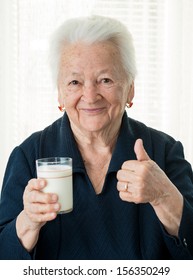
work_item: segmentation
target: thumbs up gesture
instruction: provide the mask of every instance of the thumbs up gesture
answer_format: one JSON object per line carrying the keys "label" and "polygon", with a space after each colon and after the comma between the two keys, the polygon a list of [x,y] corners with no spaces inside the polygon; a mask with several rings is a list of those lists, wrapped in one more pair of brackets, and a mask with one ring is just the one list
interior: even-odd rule
{"label": "thumbs up gesture", "polygon": [[137,139],[134,146],[134,150],[136,155],[137,160],[129,160],[124,162],[122,166],[121,170],[118,171],[117,176],[118,181],[117,188],[120,193],[120,198],[125,201],[137,203],[145,203],[149,202],[153,205],[160,203],[162,199],[168,195],[168,187],[172,184],[166,175],[153,160],[151,160],[144,148],[142,139]]}
{"label": "thumbs up gesture", "polygon": [[183,208],[183,197],[179,191],[157,164],[152,160],[150,158],[144,148],[143,143],[141,139],[137,139],[134,146],[134,150],[136,155],[137,160],[129,160],[124,162],[121,168],[117,173],[117,180],[118,178],[117,188],[119,192],[120,198],[125,201],[137,203],[150,203],[154,209],[157,216],[170,235],[178,236],[178,235]]}

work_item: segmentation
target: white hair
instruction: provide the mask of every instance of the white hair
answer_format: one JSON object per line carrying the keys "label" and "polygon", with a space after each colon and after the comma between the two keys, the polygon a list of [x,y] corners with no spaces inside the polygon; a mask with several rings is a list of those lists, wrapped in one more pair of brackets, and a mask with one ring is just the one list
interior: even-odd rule
{"label": "white hair", "polygon": [[108,41],[113,43],[117,48],[121,56],[122,64],[128,78],[128,82],[131,83],[135,78],[137,71],[136,69],[135,54],[132,37],[126,26],[119,21],[115,19],[107,17],[95,15],[90,17],[82,17],[70,19],[65,21],[54,33],[51,38],[50,47],[50,56],[51,68],[53,76],[55,83],[57,83],[58,76],[62,51],[66,45],[73,44],[79,42],[84,42],[89,44]]}

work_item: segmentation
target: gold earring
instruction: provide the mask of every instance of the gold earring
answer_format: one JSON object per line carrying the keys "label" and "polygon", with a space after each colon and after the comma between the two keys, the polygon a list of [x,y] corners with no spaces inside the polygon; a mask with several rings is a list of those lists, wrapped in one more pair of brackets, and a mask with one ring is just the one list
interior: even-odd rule
{"label": "gold earring", "polygon": [[65,111],[65,107],[59,106],[58,105],[58,109],[62,112],[64,112]]}
{"label": "gold earring", "polygon": [[126,103],[126,107],[129,108],[131,108],[133,106],[133,102],[128,102],[130,103]]}

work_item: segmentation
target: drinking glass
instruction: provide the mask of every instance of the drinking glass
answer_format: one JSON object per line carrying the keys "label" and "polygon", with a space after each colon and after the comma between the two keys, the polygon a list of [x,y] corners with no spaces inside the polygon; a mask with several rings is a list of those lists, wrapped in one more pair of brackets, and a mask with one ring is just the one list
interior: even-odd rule
{"label": "drinking glass", "polygon": [[71,212],[73,209],[73,198],[72,175],[72,158],[66,157],[52,157],[48,158],[37,159],[36,162],[37,177],[40,178],[46,179],[47,183],[46,187],[43,190],[44,192],[49,193],[56,193],[58,196],[60,205],[61,205],[60,211],[58,212],[59,214]]}

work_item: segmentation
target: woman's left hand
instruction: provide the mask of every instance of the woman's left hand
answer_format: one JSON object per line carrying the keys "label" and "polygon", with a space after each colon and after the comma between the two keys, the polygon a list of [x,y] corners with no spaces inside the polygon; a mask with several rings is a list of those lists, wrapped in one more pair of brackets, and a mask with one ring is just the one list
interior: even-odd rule
{"label": "woman's left hand", "polygon": [[140,203],[146,203],[148,202],[154,204],[158,204],[164,197],[168,195],[168,187],[172,184],[168,178],[165,174],[154,161],[152,161],[144,149],[142,140],[138,139],[135,144],[134,149],[137,159],[138,160],[129,160],[124,162],[122,166],[121,170],[118,171],[117,176],[118,182],[117,187],[120,192],[121,199],[129,202]]}
{"label": "woman's left hand", "polygon": [[181,219],[183,206],[183,198],[179,191],[169,179],[160,167],[152,160],[150,158],[144,148],[143,143],[141,139],[137,139],[134,148],[137,160],[129,160],[124,162],[121,169],[118,171],[117,176],[118,181],[117,186],[119,193],[121,199],[125,201],[137,203],[150,203],[154,209],[158,217],[165,227],[170,234],[177,235]]}

